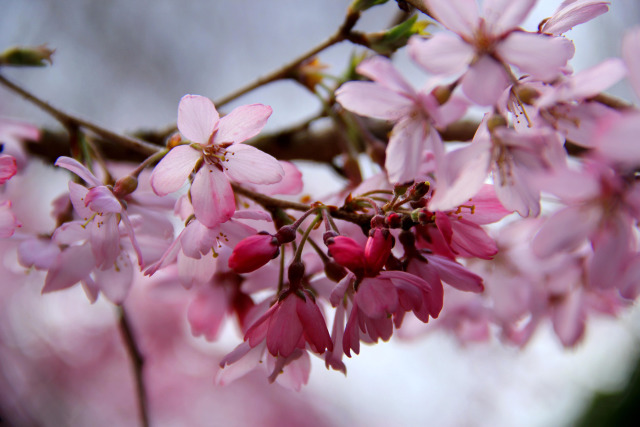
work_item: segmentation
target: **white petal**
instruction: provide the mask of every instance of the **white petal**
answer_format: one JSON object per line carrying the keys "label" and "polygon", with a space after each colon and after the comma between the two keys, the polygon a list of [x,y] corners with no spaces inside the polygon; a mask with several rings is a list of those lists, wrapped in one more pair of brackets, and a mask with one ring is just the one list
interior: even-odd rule
{"label": "white petal", "polygon": [[262,130],[266,123],[272,112],[271,107],[260,104],[253,104],[238,107],[222,118],[219,123],[218,128],[213,140],[215,144],[228,143],[240,143],[255,136]]}

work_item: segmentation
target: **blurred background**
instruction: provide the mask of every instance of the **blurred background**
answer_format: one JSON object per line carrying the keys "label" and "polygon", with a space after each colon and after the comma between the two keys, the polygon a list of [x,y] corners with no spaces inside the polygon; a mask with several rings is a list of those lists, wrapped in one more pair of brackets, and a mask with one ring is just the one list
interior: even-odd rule
{"label": "blurred background", "polygon": [[[413,340],[397,340],[363,348],[360,355],[347,361],[348,377],[325,370],[323,361],[314,359],[310,383],[298,394],[267,383],[261,375],[253,375],[227,388],[215,388],[212,377],[220,357],[240,342],[237,332],[230,326],[219,343],[192,340],[193,349],[150,364],[158,370],[149,379],[158,390],[151,398],[153,425],[237,425],[464,426],[572,426],[588,410],[596,393],[612,393],[625,388],[640,354],[640,313],[636,307],[617,319],[591,318],[585,340],[572,350],[564,349],[546,324],[523,350],[503,345],[498,341],[463,347],[452,337],[437,331]],[[330,36],[340,24],[350,0],[301,1],[297,0],[135,0],[0,0],[0,50],[15,44],[34,45],[45,43],[56,50],[53,66],[41,69],[6,69],[1,73],[54,105],[120,132],[163,128],[175,122],[178,101],[186,92],[219,98],[288,62]],[[104,299],[91,306],[78,288],[39,297],[41,278],[34,272],[26,277],[5,259],[0,292],[0,408],[7,413],[17,413],[23,425],[137,425],[127,393],[132,387],[124,353],[113,356],[106,343],[119,338],[113,330],[113,312]],[[575,41],[577,52],[571,64],[578,71],[609,57],[619,56],[621,38],[626,30],[640,23],[640,3],[634,0],[614,0],[609,13],[566,34]],[[222,110],[249,103],[264,103],[274,108],[266,130],[276,130],[305,120],[319,111],[319,101],[295,83],[284,81],[253,91]],[[144,316],[143,326],[155,330],[162,325],[188,340],[183,292],[178,288],[153,301],[164,315],[162,320]],[[48,116],[0,86],[0,115],[54,128],[59,125]],[[66,188],[65,175],[41,168],[28,179],[43,192],[40,198],[24,199],[22,205],[48,213],[48,203]],[[393,1],[366,12],[356,28],[373,32],[385,28],[396,13],[397,5]],[[333,67],[327,72],[341,74],[354,47],[347,42],[329,49],[319,57]],[[533,29],[560,4],[560,0],[541,0],[523,27]],[[338,179],[329,187],[330,172],[304,164],[325,193],[340,186]],[[400,51],[396,62],[417,86],[425,78]],[[612,94],[637,102],[627,84],[614,86]],[[132,305],[140,308],[149,296],[142,290],[132,296]],[[157,333],[157,345],[166,345],[167,336]],[[66,379],[66,387],[50,385]],[[68,342],[68,334],[81,336]]]}

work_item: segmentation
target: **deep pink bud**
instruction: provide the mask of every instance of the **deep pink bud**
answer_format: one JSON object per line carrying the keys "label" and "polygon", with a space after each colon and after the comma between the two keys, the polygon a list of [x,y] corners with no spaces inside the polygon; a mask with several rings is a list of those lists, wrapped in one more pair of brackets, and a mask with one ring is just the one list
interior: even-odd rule
{"label": "deep pink bud", "polygon": [[10,155],[2,154],[0,157],[0,184],[4,184],[7,181],[17,173],[17,168],[16,159]]}
{"label": "deep pink bud", "polygon": [[258,269],[266,264],[278,254],[279,250],[279,246],[276,239],[272,236],[268,234],[258,234],[244,239],[237,244],[233,250],[227,265],[237,273],[248,273]]}
{"label": "deep pink bud", "polygon": [[357,275],[361,275],[363,273],[366,266],[365,254],[361,246],[351,238],[343,236],[337,236],[332,239],[332,243],[328,244],[329,253],[337,263],[349,269]]}
{"label": "deep pink bud", "polygon": [[383,268],[391,252],[393,246],[394,240],[388,229],[378,228],[370,230],[370,236],[367,242],[364,253],[369,273],[375,275]]}

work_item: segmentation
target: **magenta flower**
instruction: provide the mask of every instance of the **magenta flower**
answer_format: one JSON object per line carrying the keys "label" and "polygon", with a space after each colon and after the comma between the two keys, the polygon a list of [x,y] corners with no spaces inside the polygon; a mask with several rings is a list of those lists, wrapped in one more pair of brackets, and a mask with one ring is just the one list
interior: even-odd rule
{"label": "magenta flower", "polygon": [[549,81],[555,78],[573,55],[574,49],[572,42],[564,38],[524,32],[518,28],[535,4],[536,0],[485,0],[482,4],[482,13],[480,15],[476,0],[425,0],[426,5],[437,20],[457,35],[444,32],[437,33],[429,39],[412,38],[409,47],[412,57],[427,71],[438,75],[461,76],[462,91],[473,101],[481,105],[493,105],[511,82],[511,77],[505,69],[505,63],[517,66],[520,71],[540,80]]}
{"label": "magenta flower", "polygon": [[238,107],[221,119],[212,101],[205,97],[194,95],[185,95],[179,103],[177,127],[184,137],[192,142],[190,145],[180,145],[172,149],[155,168],[151,177],[151,186],[156,194],[163,195],[176,191],[182,186],[194,169],[198,168],[192,183],[190,191],[196,218],[207,227],[214,227],[230,219],[235,211],[235,197],[229,180],[243,183],[262,184],[272,184],[281,181],[284,175],[283,168],[276,159],[249,145],[239,143],[255,136],[261,131],[272,111],[270,107],[259,104],[255,104]]}
{"label": "magenta flower", "polygon": [[286,358],[292,355],[296,349],[304,350],[307,343],[313,352],[321,354],[334,348],[323,316],[313,297],[307,293],[300,297],[294,291],[274,304],[262,317],[255,321],[245,334],[245,339],[252,348],[266,340],[267,348],[272,355]]}
{"label": "magenta flower", "polygon": [[229,260],[229,267],[237,273],[248,273],[256,270],[263,266],[272,259],[279,253],[279,244],[275,237],[268,234],[259,234],[249,237],[241,241],[234,249]]}

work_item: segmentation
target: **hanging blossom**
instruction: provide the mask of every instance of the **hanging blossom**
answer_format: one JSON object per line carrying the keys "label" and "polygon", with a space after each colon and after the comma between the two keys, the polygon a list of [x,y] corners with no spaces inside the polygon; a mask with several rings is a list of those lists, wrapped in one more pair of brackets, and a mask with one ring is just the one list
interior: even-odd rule
{"label": "hanging blossom", "polygon": [[246,105],[237,108],[221,119],[212,101],[205,97],[197,95],[184,95],[179,104],[177,126],[181,133],[191,144],[174,146],[155,168],[151,176],[151,184],[155,193],[162,196],[178,190],[196,168],[196,173],[191,184],[190,193],[196,218],[207,227],[214,227],[230,219],[235,211],[235,199],[230,181],[255,184],[273,184],[282,180],[285,172],[279,162],[271,156],[249,145],[241,143],[255,136],[261,131],[272,111],[270,107],[259,104]]}
{"label": "hanging blossom", "polygon": [[[5,200],[0,202],[0,238],[6,238],[12,236],[16,228],[20,227],[20,223],[11,210],[11,200]],[[2,154],[0,157],[0,185],[5,183],[17,173],[16,159],[12,155]]]}
{"label": "hanging blossom", "polygon": [[480,105],[494,105],[502,93],[513,81],[508,65],[515,65],[522,72],[542,81],[550,81],[557,77],[567,62],[574,55],[574,47],[572,42],[564,38],[522,31],[519,27],[535,4],[537,0],[485,0],[482,4],[482,13],[479,13],[478,6],[475,0],[425,0],[425,4],[434,17],[444,26],[455,33],[441,32],[426,40],[414,36],[409,43],[410,53],[416,62],[427,71],[438,75],[453,76],[460,76],[462,89],[466,96]]}
{"label": "hanging blossom", "polygon": [[362,62],[356,69],[358,73],[373,80],[373,82],[347,82],[336,91],[336,100],[346,109],[360,115],[395,122],[386,151],[385,166],[390,182],[400,183],[414,180],[424,160],[425,149],[431,151],[438,160],[443,156],[444,149],[440,136],[435,128],[442,128],[460,118],[466,112],[467,103],[456,97],[441,105],[428,86],[418,92],[408,84],[387,58],[378,56]]}
{"label": "hanging blossom", "polygon": [[33,244],[20,246],[20,260],[33,260],[47,257],[48,261],[40,266],[47,270],[43,292],[48,292],[68,288],[81,281],[91,301],[95,301],[100,290],[114,303],[122,303],[128,294],[133,278],[133,267],[122,237],[128,237],[137,257],[139,266],[144,263],[141,249],[136,239],[131,221],[126,211],[123,199],[130,191],[117,183],[115,189],[102,184],[94,174],[76,160],[66,157],[60,157],[56,162],[57,166],[62,167],[74,173],[87,182],[88,188],[74,182],[69,181],[69,197],[75,210],[82,219],[65,223],[55,231],[51,240],[62,249],[55,250],[55,257],[50,254],[52,247],[45,245],[37,245],[38,250],[49,255],[45,257],[24,252],[34,249]]}

